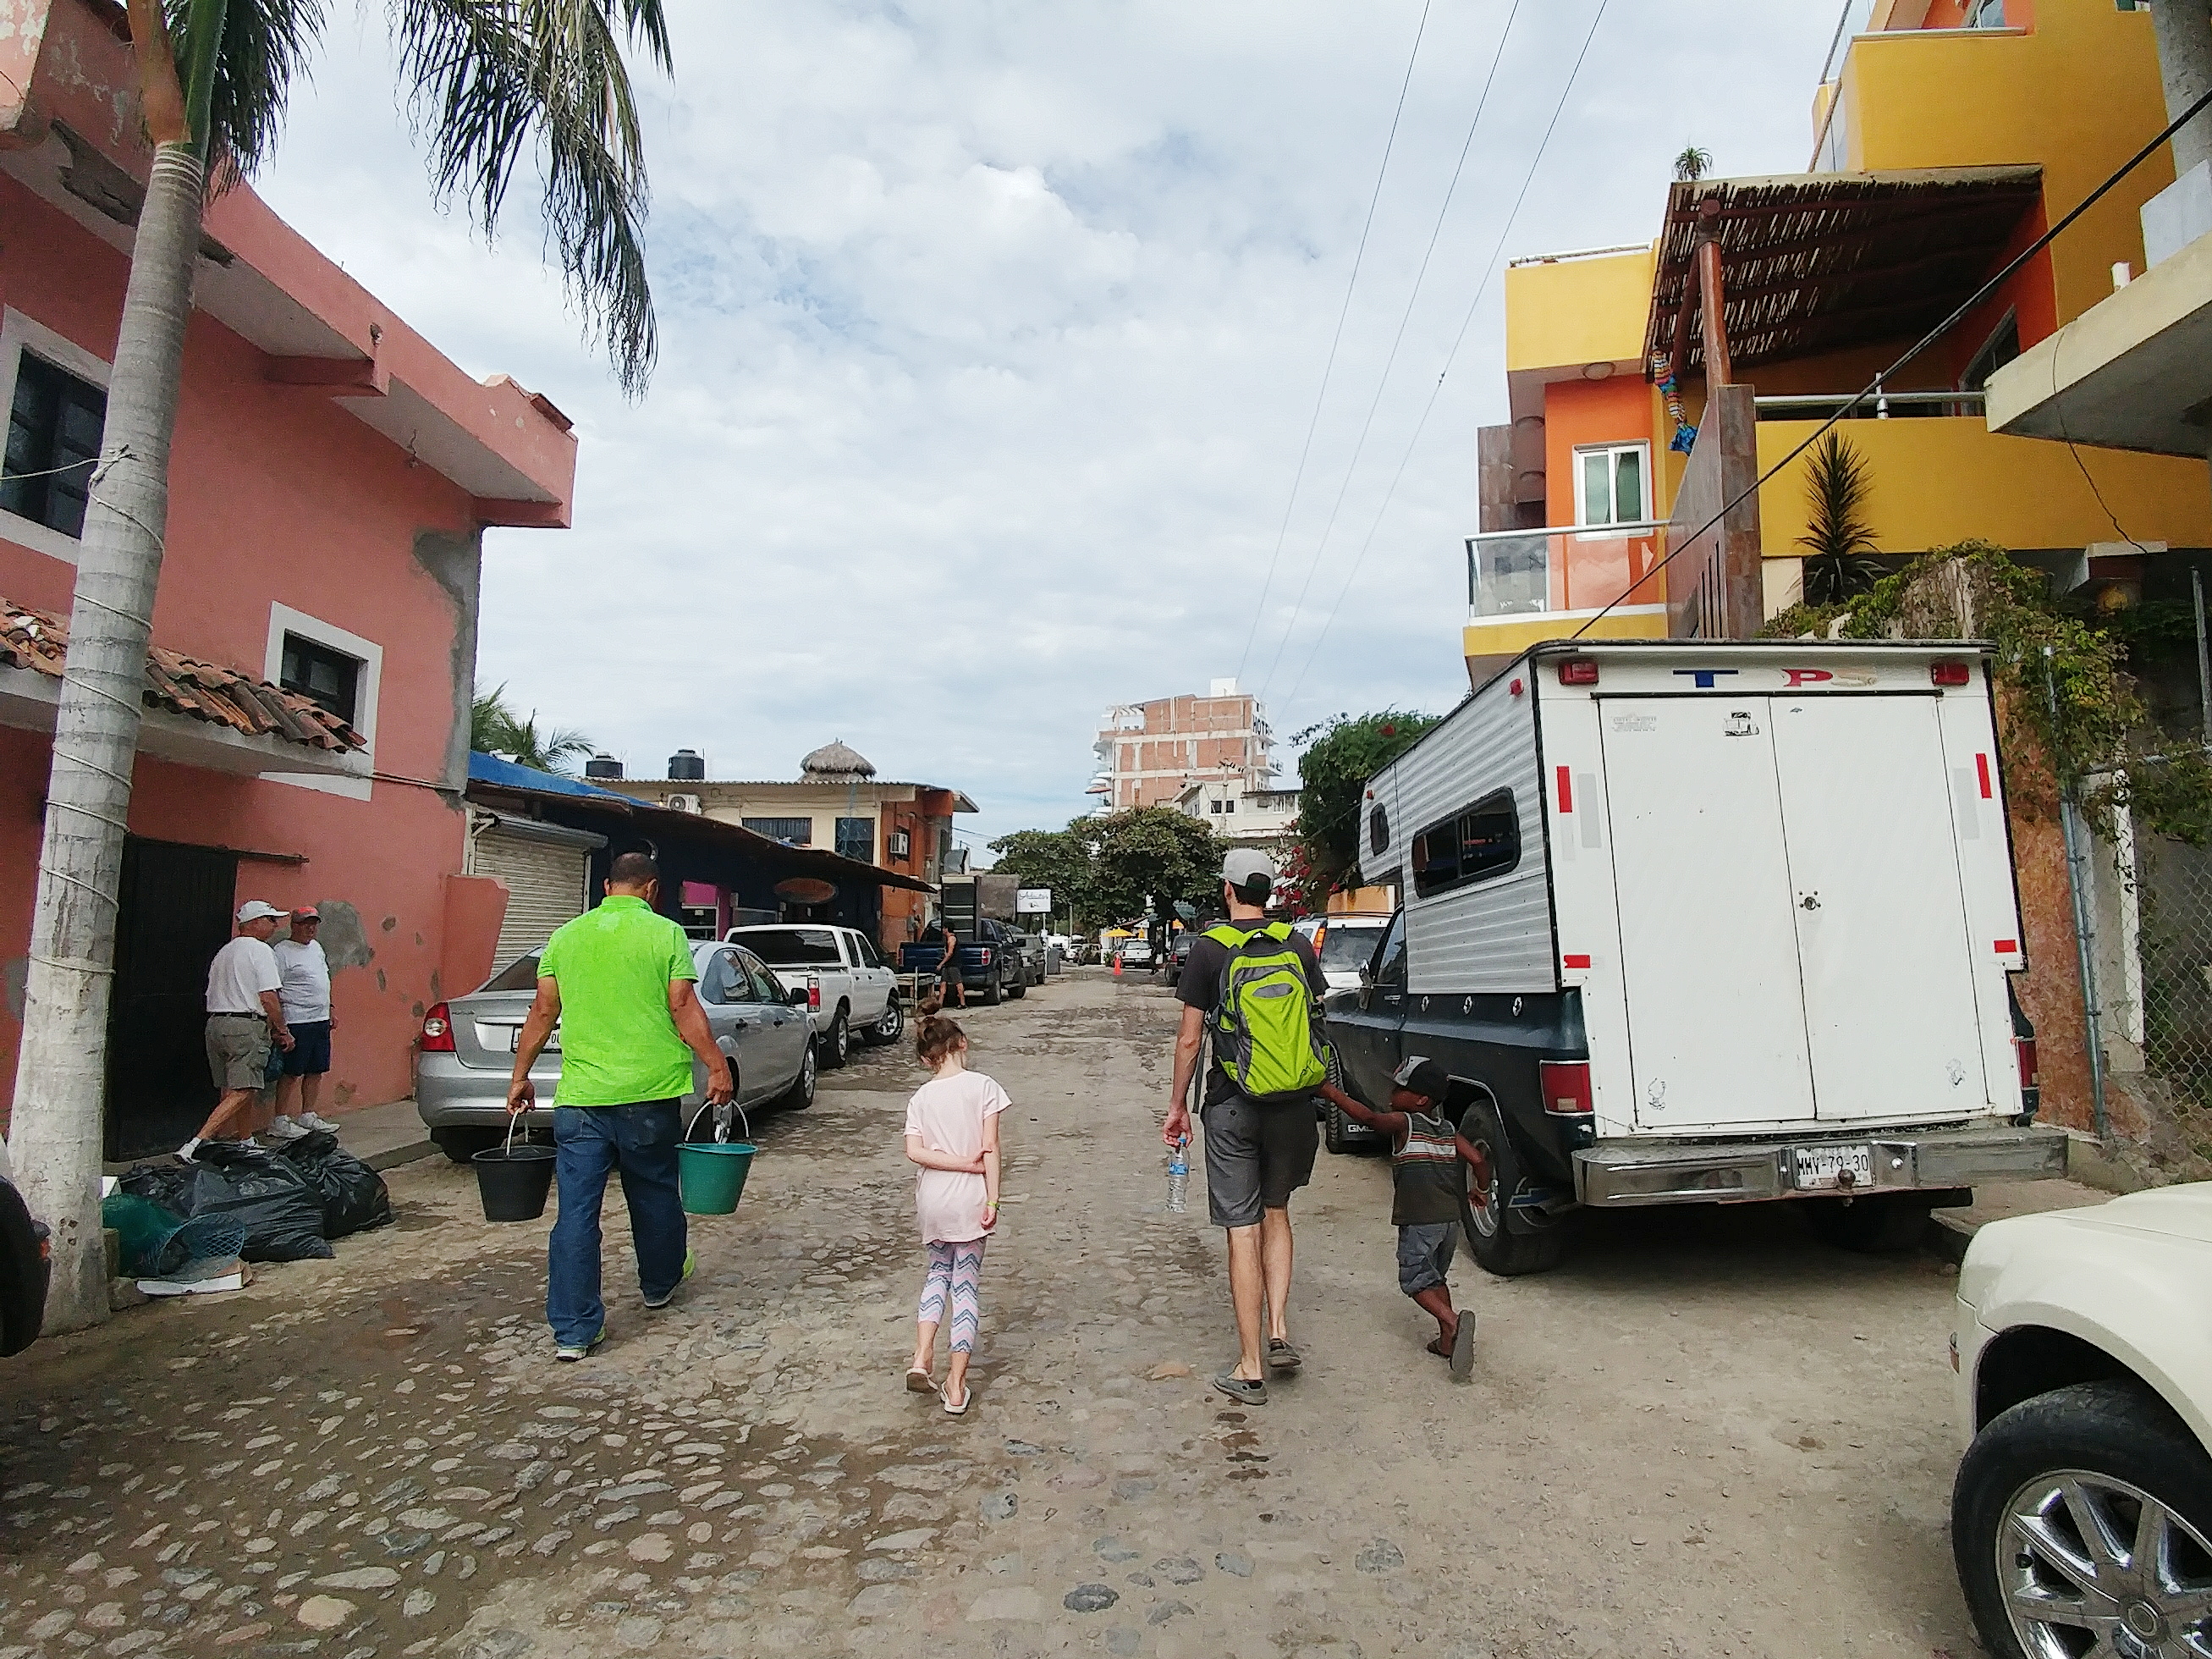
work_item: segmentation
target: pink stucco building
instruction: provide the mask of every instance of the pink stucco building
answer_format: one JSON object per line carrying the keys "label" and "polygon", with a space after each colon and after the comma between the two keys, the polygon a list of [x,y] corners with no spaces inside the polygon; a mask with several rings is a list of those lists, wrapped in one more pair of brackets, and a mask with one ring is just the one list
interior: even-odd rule
{"label": "pink stucco building", "polygon": [[[172,501],[130,824],[110,1047],[109,1155],[171,1145],[213,1097],[200,1055],[199,1003],[205,964],[244,897],[321,905],[335,975],[336,1061],[326,1097],[341,1107],[404,1097],[421,1012],[487,970],[505,896],[495,882],[463,876],[469,717],[484,526],[560,527],[568,523],[576,441],[557,408],[504,378],[473,380],[240,186],[216,198],[208,212],[173,455]],[[124,8],[104,0],[0,0],[0,404],[10,416],[0,500],[0,1092],[12,1091],[61,644],[52,635],[70,609],[85,471],[40,477],[94,453],[146,166]]]}

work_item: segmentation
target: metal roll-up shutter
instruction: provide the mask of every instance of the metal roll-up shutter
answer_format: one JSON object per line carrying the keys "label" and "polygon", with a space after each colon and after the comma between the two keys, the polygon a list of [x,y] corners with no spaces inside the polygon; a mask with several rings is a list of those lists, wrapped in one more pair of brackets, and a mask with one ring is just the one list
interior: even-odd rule
{"label": "metal roll-up shutter", "polygon": [[509,896],[498,940],[495,969],[501,969],[542,945],[555,929],[584,912],[589,851],[586,848],[553,844],[502,833],[501,828],[494,828],[477,838],[474,864],[477,873],[497,878],[507,886]]}

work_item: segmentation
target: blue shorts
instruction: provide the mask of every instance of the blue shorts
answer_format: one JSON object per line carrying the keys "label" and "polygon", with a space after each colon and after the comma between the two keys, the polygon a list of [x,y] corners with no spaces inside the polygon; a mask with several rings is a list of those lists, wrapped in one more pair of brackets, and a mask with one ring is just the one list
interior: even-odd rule
{"label": "blue shorts", "polygon": [[1401,1292],[1410,1297],[1444,1284],[1455,1252],[1459,1223],[1401,1224],[1398,1230],[1397,1266]]}
{"label": "blue shorts", "polygon": [[295,1041],[291,1049],[282,1051],[282,1076],[323,1075],[331,1070],[331,1022],[322,1021],[293,1023],[289,1027]]}

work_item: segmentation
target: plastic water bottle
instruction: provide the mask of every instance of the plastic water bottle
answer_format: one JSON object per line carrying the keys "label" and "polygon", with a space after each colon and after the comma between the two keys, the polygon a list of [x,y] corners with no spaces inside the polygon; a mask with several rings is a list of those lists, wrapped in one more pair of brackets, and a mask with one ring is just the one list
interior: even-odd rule
{"label": "plastic water bottle", "polygon": [[1165,1208],[1168,1213],[1181,1214],[1185,1212],[1187,1189],[1189,1172],[1186,1148],[1187,1139],[1179,1138],[1171,1152],[1168,1170],[1168,1186]]}

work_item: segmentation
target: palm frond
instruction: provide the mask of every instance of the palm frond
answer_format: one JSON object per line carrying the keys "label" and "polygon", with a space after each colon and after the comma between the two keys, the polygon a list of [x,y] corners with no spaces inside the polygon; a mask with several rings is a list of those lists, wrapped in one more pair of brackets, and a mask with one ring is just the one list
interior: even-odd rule
{"label": "palm frond", "polygon": [[404,79],[410,88],[418,126],[430,143],[432,179],[441,195],[460,193],[487,235],[494,229],[518,161],[534,152],[541,165],[544,228],[592,337],[604,341],[626,392],[641,392],[657,354],[657,332],[641,240],[648,193],[637,112],[620,44],[625,36],[665,69],[670,53],[661,0],[391,0]]}
{"label": "palm frond", "polygon": [[471,745],[473,750],[494,754],[506,752],[514,719],[514,712],[505,701],[505,684],[487,691],[479,687],[472,692],[471,709]]}
{"label": "palm frond", "polygon": [[[327,18],[327,0],[227,0],[216,69],[208,150],[211,173],[218,188],[226,188],[244,173],[250,173],[274,151],[294,80],[307,78],[307,60],[319,44]],[[172,40],[186,40],[191,12],[207,0],[164,0]]]}
{"label": "palm frond", "polygon": [[1878,550],[1878,541],[1862,515],[1872,486],[1865,460],[1843,434],[1831,430],[1815,447],[1807,474],[1808,533],[1796,539],[1812,556],[1848,559]]}

